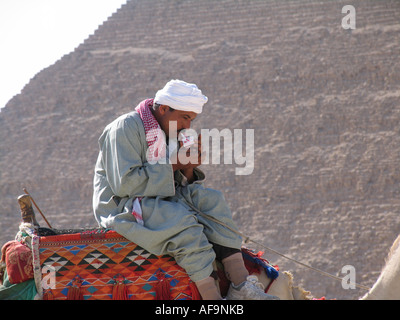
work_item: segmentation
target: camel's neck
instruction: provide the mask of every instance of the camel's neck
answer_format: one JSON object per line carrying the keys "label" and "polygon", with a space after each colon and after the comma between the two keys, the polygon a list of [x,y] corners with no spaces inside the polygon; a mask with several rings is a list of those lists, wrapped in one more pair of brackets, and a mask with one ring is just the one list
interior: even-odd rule
{"label": "camel's neck", "polygon": [[382,271],[378,279],[372,288],[362,299],[381,299],[385,300],[392,299],[400,300],[400,284],[399,280],[400,276],[400,235],[394,243],[389,254],[387,262]]}

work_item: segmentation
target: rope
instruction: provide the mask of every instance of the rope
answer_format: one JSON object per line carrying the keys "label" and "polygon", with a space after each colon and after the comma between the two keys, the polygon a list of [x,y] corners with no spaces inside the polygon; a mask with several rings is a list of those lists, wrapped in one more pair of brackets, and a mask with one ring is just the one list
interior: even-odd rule
{"label": "rope", "polygon": [[[216,223],[230,230],[243,238],[245,243],[251,242],[259,246],[268,251],[280,256],[284,258],[300,265],[306,268],[338,281],[343,281],[343,278],[336,276],[324,271],[306,264],[300,261],[283,254],[261,243],[250,238],[239,231],[232,228],[226,224],[219,220],[214,217],[205,214],[188,202],[183,197],[183,199],[188,206],[198,214],[203,217]],[[353,282],[349,283],[361,289],[369,291],[370,289],[369,287]]]}

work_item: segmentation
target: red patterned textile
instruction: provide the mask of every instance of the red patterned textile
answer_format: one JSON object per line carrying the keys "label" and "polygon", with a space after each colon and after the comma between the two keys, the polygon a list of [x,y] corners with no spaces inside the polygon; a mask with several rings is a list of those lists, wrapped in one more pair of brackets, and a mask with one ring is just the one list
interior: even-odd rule
{"label": "red patterned textile", "polygon": [[23,244],[18,241],[14,240],[6,243],[2,248],[2,256],[1,260],[5,262],[9,281],[11,284],[15,284],[23,282],[33,278],[32,256],[32,252],[30,248],[24,244]]}
{"label": "red patterned textile", "polygon": [[[35,236],[32,240],[33,260],[35,272],[35,280],[39,295],[48,300],[146,300],[197,300],[202,299],[196,286],[190,279],[183,268],[182,269],[170,255],[158,256],[152,254],[113,231],[98,230],[88,232],[42,237]],[[246,268],[253,273],[259,273],[262,268],[272,280],[278,276],[278,271],[259,255],[246,248],[242,248],[242,253],[245,260]],[[226,278],[221,265],[218,265],[218,271],[221,294],[225,295],[229,287],[229,282]]]}
{"label": "red patterned textile", "polygon": [[159,124],[153,115],[150,109],[153,105],[153,99],[146,99],[139,104],[135,109],[139,114],[143,122],[145,131],[146,139],[149,148],[147,152],[147,158],[148,162],[160,160],[161,158],[165,158],[166,152],[166,147],[165,134],[162,130]]}
{"label": "red patterned textile", "polygon": [[57,300],[70,299],[101,300],[122,299],[145,300],[161,299],[182,300],[192,300],[191,281],[185,271],[169,256],[157,256],[152,254],[113,231],[104,231],[99,233],[82,233],[54,236],[40,237],[36,248],[40,261],[41,275],[40,283],[42,287],[44,298]]}

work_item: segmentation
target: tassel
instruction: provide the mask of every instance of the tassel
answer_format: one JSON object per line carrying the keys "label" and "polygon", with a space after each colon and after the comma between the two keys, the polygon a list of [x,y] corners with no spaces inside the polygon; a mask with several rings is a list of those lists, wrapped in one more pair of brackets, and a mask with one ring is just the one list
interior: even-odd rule
{"label": "tassel", "polygon": [[246,259],[244,259],[244,262],[245,266],[248,271],[250,275],[255,274],[260,274],[261,272],[261,266],[256,263],[253,261]]}
{"label": "tassel", "polygon": [[128,291],[125,283],[125,279],[122,275],[118,274],[114,277],[115,283],[113,287],[112,299],[115,300],[129,300],[128,297]]}
{"label": "tassel", "polygon": [[191,281],[190,280],[189,286],[191,290],[192,294],[192,300],[202,300],[202,298],[195,283]]}
{"label": "tassel", "polygon": [[166,278],[163,272],[162,271],[158,271],[156,276],[159,280],[158,284],[155,286],[156,298],[154,299],[159,300],[171,300],[170,291],[170,283]]}
{"label": "tassel", "polygon": [[67,298],[67,300],[83,300],[83,295],[81,291],[81,287],[82,281],[80,277],[78,276],[76,276],[72,281],[72,283],[68,291]]}
{"label": "tassel", "polygon": [[262,258],[263,252],[261,251],[257,253],[254,252],[245,248],[242,248],[242,252],[245,264],[246,269],[248,270],[249,274],[260,274],[261,270],[264,269],[266,273],[268,278],[274,279],[277,278],[279,274],[279,270],[278,266],[272,266],[267,260]]}

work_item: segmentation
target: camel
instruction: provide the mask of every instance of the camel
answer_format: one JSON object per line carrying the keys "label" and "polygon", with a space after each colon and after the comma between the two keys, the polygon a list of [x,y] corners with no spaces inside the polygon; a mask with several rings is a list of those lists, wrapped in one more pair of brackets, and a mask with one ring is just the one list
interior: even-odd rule
{"label": "camel", "polygon": [[[360,300],[400,300],[400,234],[393,244],[390,250],[384,266],[379,277],[373,286]],[[294,286],[294,281],[293,276],[289,271],[279,272],[279,277],[272,283],[268,292],[269,294],[277,296],[282,300],[310,300],[314,299],[313,295],[309,292],[298,286]],[[263,270],[260,274],[255,274],[264,287],[268,287],[271,281],[267,276]]]}
{"label": "camel", "polygon": [[[400,300],[400,281],[396,279],[400,279],[400,234],[393,244],[390,250],[384,267],[376,282],[373,286],[360,300]],[[266,289],[269,285],[268,293],[276,296],[283,300],[310,300],[315,299],[309,291],[307,291],[300,287],[294,285],[293,275],[288,271],[279,272],[279,277],[270,284],[271,280],[262,268],[261,273],[255,274]],[[37,225],[34,212],[29,197],[24,195],[19,197],[19,203],[21,207],[22,221],[24,223],[33,224]]]}
{"label": "camel", "polygon": [[[267,293],[278,297],[282,300],[313,300],[314,298],[309,291],[304,290],[302,287],[294,285],[294,279],[292,274],[288,271],[284,271],[279,273],[279,277],[272,283]],[[264,269],[261,274],[257,275],[259,277],[259,281],[266,287],[270,284],[271,279],[267,278]]]}
{"label": "camel", "polygon": [[360,300],[400,300],[400,236],[398,236],[391,248],[389,253],[384,267],[382,270],[380,275],[375,283],[368,293],[365,294]]}
{"label": "camel", "polygon": [[[400,235],[394,242],[390,250],[384,267],[376,282],[373,286],[360,300],[400,300],[400,281],[398,280],[400,277]],[[261,283],[266,288],[269,286],[268,294],[270,294],[278,297],[282,300],[315,300],[314,296],[308,291],[299,286],[295,286],[293,275],[288,271],[279,271],[279,277],[271,283],[271,279],[267,277],[266,273],[262,267],[260,273],[252,273],[256,275]]]}

